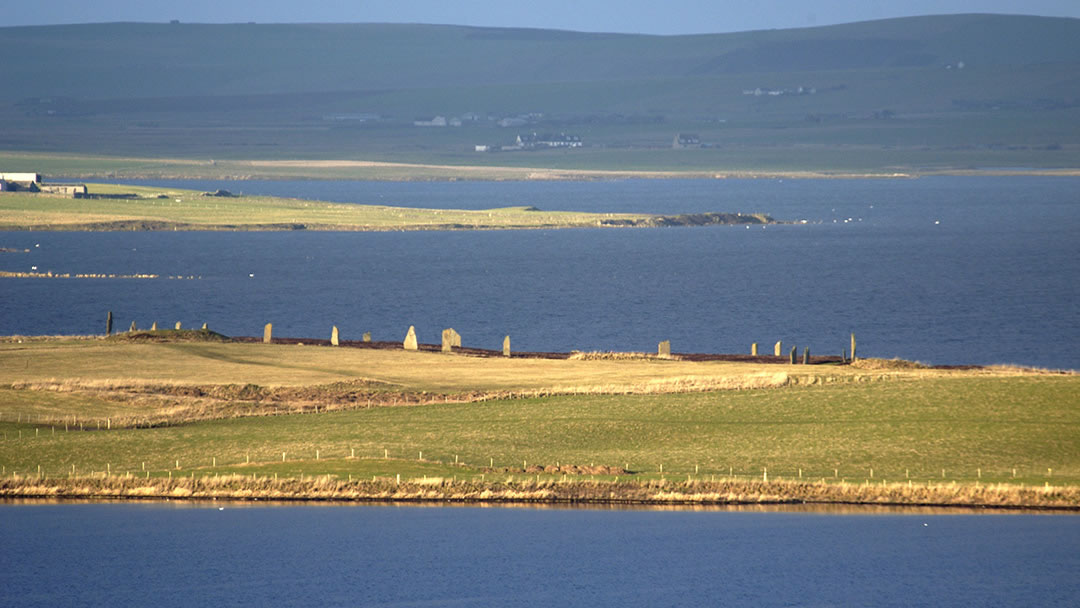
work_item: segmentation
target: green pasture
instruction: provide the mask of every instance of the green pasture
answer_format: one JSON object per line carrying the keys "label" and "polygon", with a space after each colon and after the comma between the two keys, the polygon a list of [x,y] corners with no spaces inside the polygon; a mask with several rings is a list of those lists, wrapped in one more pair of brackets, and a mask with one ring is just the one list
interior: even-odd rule
{"label": "green pasture", "polygon": [[0,427],[0,465],[5,473],[59,475],[102,472],[162,475],[220,473],[358,476],[479,476],[479,467],[565,464],[623,466],[640,475],[677,477],[726,475],[792,477],[862,480],[928,480],[1076,484],[1080,480],[1080,382],[1075,376],[1025,375],[1008,377],[961,376],[747,390],[647,395],[577,395],[410,407],[387,407],[328,413],[216,420],[153,429],[65,430],[63,426],[17,423],[6,413]]}

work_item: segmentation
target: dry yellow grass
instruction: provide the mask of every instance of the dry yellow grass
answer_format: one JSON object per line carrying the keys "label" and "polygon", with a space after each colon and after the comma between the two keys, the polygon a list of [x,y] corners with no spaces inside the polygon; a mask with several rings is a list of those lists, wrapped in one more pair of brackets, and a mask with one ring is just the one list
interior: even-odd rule
{"label": "dry yellow grass", "polygon": [[377,205],[331,203],[319,201],[260,196],[208,197],[197,191],[117,185],[91,184],[87,187],[92,194],[135,193],[137,198],[99,199],[73,199],[54,195],[27,193],[0,193],[0,229],[65,229],[70,230],[117,229],[117,223],[123,223],[122,228],[157,229],[214,229],[233,230],[256,229],[290,229],[299,225],[315,230],[484,229],[554,228],[578,226],[596,226],[603,220],[641,220],[649,216],[642,214],[604,214],[538,210],[528,207],[479,210],[423,209]]}
{"label": "dry yellow grass", "polygon": [[155,498],[166,499],[299,500],[509,503],[644,504],[669,505],[809,504],[930,506],[1058,509],[1074,511],[1080,508],[1080,486],[1026,486],[968,483],[904,483],[858,484],[817,481],[754,481],[726,479],[715,481],[688,480],[684,482],[668,480],[617,481],[540,479],[529,476],[486,481],[470,480],[457,481],[439,477],[345,481],[330,475],[280,479],[255,475],[178,476],[171,478],[105,474],[48,478],[22,476],[0,477],[0,498]]}
{"label": "dry yellow grass", "polygon": [[638,353],[585,354],[569,359],[484,358],[431,352],[271,344],[202,342],[171,343],[60,339],[0,342],[0,420],[17,421],[31,418],[38,424],[59,425],[78,424],[114,428],[160,426],[201,420],[391,406],[473,402],[568,395],[652,395],[888,381],[905,381],[958,376],[1008,376],[1035,373],[1016,368],[968,370],[938,370],[894,364],[861,366],[767,364],[717,361],[695,362]]}
{"label": "dry yellow grass", "polygon": [[597,387],[621,387],[625,390],[657,383],[722,383],[736,388],[739,379],[750,378],[753,385],[761,383],[760,376],[783,373],[792,384],[954,376],[960,374],[1001,375],[1024,372],[1008,368],[965,371],[897,368],[865,370],[852,366],[813,366],[710,361],[700,362],[642,357],[573,360],[475,357],[428,352],[246,343],[117,343],[91,340],[63,341],[0,343],[0,384],[46,383],[84,386],[141,383],[190,383],[197,378],[199,384],[257,384],[261,386],[297,386],[367,379],[411,390],[450,391],[548,390],[569,392]]}

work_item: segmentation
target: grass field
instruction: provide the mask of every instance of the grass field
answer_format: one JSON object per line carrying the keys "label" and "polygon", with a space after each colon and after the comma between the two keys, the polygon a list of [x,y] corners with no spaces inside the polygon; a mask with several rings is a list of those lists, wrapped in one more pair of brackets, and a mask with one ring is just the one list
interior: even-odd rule
{"label": "grass field", "polygon": [[902,177],[945,174],[1034,175],[1076,175],[1080,169],[1080,145],[1055,152],[1023,150],[944,150],[928,154],[925,150],[859,145],[820,146],[803,144],[786,147],[737,146],[719,150],[598,149],[556,153],[538,152],[515,156],[507,154],[480,155],[454,151],[399,155],[375,151],[369,158],[392,159],[380,161],[354,160],[354,156],[328,156],[342,151],[328,150],[314,160],[262,159],[205,161],[170,158],[104,156],[55,153],[0,151],[0,165],[7,171],[39,172],[51,179],[58,177],[79,180],[110,178],[149,179],[197,179],[238,180],[235,189],[242,190],[244,179],[410,180],[558,180],[775,177],[806,178]]}
{"label": "grass field", "polygon": [[[0,465],[6,475],[58,477],[109,473],[151,477],[232,475],[264,477],[328,476],[332,479],[440,478],[476,481],[501,474],[543,479],[579,478],[594,466],[611,467],[622,479],[659,480],[773,479],[865,483],[1080,484],[1080,379],[1076,376],[1001,369],[959,371],[914,369],[865,370],[855,366],[804,366],[649,360],[552,360],[479,358],[437,353],[255,344],[136,344],[93,341],[48,341],[0,345]],[[389,406],[377,397],[374,404],[326,401],[332,387],[362,390],[362,395],[426,395],[429,399]],[[309,407],[302,413],[274,416],[246,415],[296,412],[252,398],[271,387],[294,388]],[[167,426],[132,428],[129,424],[192,401],[203,402],[200,416],[178,416]],[[214,386],[230,395],[214,413]],[[235,410],[241,402],[252,411]]]}
{"label": "grass field", "polygon": [[110,229],[253,230],[281,229],[352,230],[495,229],[550,228],[596,226],[605,221],[645,222],[650,216],[640,214],[603,214],[539,210],[523,207],[483,210],[445,210],[346,204],[257,196],[210,197],[196,191],[99,184],[89,184],[88,191],[92,194],[134,193],[136,198],[75,199],[54,195],[15,192],[0,194],[0,230],[106,230]]}

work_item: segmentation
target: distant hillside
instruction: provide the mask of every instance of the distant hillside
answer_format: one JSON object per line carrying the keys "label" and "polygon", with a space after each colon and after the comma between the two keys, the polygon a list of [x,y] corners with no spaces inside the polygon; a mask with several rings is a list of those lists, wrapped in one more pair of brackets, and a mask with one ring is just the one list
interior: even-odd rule
{"label": "distant hillside", "polygon": [[[626,169],[801,168],[889,169],[899,167],[1080,166],[1080,19],[997,15],[954,15],[896,19],[824,27],[694,36],[656,36],[431,25],[370,24],[230,25],[126,23],[0,28],[5,87],[0,87],[0,151],[218,158],[349,158],[431,163]],[[518,133],[572,133],[583,143],[579,148],[478,156],[474,148],[512,148]],[[670,151],[677,133],[691,133],[701,144],[674,156]]]}
{"label": "distant hillside", "polygon": [[1080,62],[1080,20],[1072,19],[986,15],[962,15],[897,19],[826,27],[693,36],[662,36],[591,34],[559,31],[389,24],[278,25],[242,24],[219,25],[126,23],[0,28],[0,51],[6,80],[19,86],[3,86],[0,96],[11,99],[40,96],[99,98],[360,91],[424,87],[662,79],[751,72],[786,72],[936,66],[963,61],[971,67]]}

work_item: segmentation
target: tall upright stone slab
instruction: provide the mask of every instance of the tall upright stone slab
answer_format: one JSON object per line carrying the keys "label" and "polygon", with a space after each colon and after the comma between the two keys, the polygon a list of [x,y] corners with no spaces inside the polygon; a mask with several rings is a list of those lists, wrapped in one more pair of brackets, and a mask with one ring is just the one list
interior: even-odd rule
{"label": "tall upright stone slab", "polygon": [[502,349],[503,356],[507,357],[511,357],[511,345],[510,336],[508,335],[504,337]]}
{"label": "tall upright stone slab", "polygon": [[129,328],[129,332],[133,332],[137,331],[137,326],[135,321],[133,320]]}
{"label": "tall upright stone slab", "polygon": [[362,337],[362,341],[366,343],[370,343],[372,341],[371,332],[365,332]]}
{"label": "tall upright stone slab", "polygon": [[205,322],[204,322],[201,328],[202,331],[208,331],[208,324]]}
{"label": "tall upright stone slab", "polygon": [[853,363],[856,359],[856,341],[855,334],[851,332],[850,343],[850,359]]}
{"label": "tall upright stone slab", "polygon": [[757,355],[758,357],[758,342],[757,344],[756,342],[751,344],[751,355],[756,357]]}
{"label": "tall upright stone slab", "polygon": [[176,321],[174,329],[177,330],[181,330],[182,326],[181,322],[180,321]]}
{"label": "tall upright stone slab", "polygon": [[332,326],[332,329],[330,341],[332,346],[339,346],[339,331],[337,326]]}
{"label": "tall upright stone slab", "polygon": [[810,361],[810,354],[809,347],[805,347],[803,352],[802,361],[802,365],[808,365]]}
{"label": "tall upright stone slab", "polygon": [[158,329],[157,323],[158,322],[154,321],[151,326],[150,331],[157,331]]}
{"label": "tall upright stone slab", "polygon": [[797,346],[792,346],[789,355],[789,361],[792,365],[796,364],[797,360]]}
{"label": "tall upright stone slab", "polygon": [[774,346],[774,356],[778,357],[782,355],[782,341],[777,341]]}
{"label": "tall upright stone slab", "polygon": [[410,326],[407,334],[403,342],[403,346],[404,350],[410,350],[414,351],[418,350],[418,345],[417,338],[414,326]]}
{"label": "tall upright stone slab", "polygon": [[670,357],[671,353],[669,340],[666,340],[659,343],[658,348],[658,357]]}
{"label": "tall upright stone slab", "polygon": [[268,323],[264,325],[263,344],[270,344],[272,340],[272,323]]}
{"label": "tall upright stone slab", "polygon": [[106,324],[106,336],[110,336],[112,332],[113,322],[113,315],[111,311],[108,311],[107,315]]}
{"label": "tall upright stone slab", "polygon": [[455,330],[451,328],[447,328],[442,331],[442,336],[441,340],[442,352],[452,352],[454,346],[460,347],[460,337]]}

